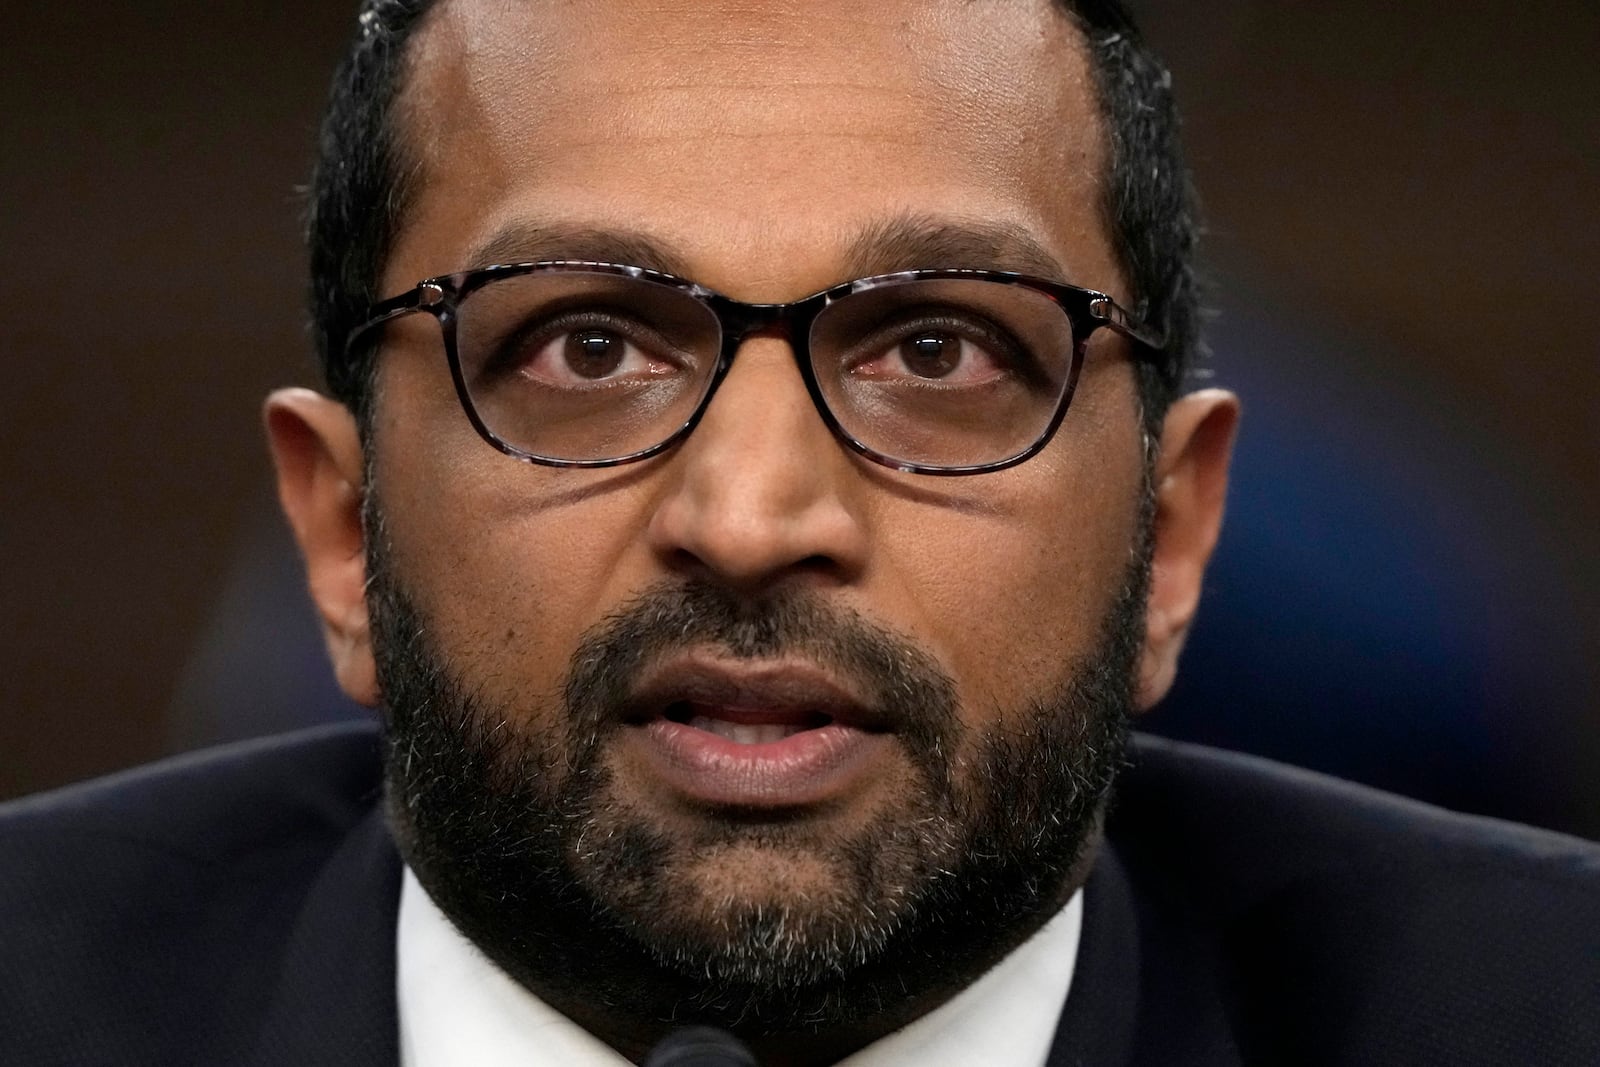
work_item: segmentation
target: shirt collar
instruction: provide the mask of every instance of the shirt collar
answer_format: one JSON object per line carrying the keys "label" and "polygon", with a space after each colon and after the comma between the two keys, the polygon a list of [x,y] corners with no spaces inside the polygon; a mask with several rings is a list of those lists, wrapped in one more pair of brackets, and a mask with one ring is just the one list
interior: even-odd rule
{"label": "shirt collar", "polygon": [[[407,867],[403,877],[397,931],[397,987],[402,1067],[444,1067],[467,1062],[479,1067],[626,1067],[630,1062],[537,997],[492,963],[452,925]],[[1001,1063],[1032,1067],[1044,1064],[1076,964],[1083,908],[1081,890],[1036,933],[977,980],[940,1007],[841,1061],[840,1067],[967,1067],[975,1063]]]}

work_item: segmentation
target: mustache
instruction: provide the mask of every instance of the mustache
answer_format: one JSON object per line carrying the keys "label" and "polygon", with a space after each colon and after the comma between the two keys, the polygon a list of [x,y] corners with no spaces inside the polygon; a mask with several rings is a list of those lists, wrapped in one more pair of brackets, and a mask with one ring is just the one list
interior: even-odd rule
{"label": "mustache", "polygon": [[660,582],[645,589],[585,634],[571,659],[563,697],[572,725],[590,736],[624,718],[644,672],[655,660],[692,649],[712,649],[735,661],[803,657],[834,675],[870,704],[875,718],[916,750],[933,751],[955,740],[958,723],[956,685],[933,658],[908,639],[843,607],[829,604],[816,594],[790,589],[752,601],[712,582]]}

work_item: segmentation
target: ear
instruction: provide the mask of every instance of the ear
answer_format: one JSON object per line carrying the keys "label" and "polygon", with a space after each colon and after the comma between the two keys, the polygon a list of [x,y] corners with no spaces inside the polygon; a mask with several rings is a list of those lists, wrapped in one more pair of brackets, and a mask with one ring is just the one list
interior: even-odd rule
{"label": "ear", "polygon": [[379,696],[365,597],[365,549],[361,515],[363,467],[361,444],[354,417],[344,405],[306,389],[276,390],[264,404],[264,421],[275,467],[280,501],[300,548],[306,567],[310,592],[319,614],[335,675],[344,692],[362,705],[376,706]]}
{"label": "ear", "polygon": [[1169,692],[1175,677],[1178,659],[1198,606],[1203,574],[1219,535],[1224,509],[1231,453],[1240,411],[1236,396],[1221,390],[1203,390],[1183,396],[1172,405],[1164,421],[1154,476],[1155,498],[1152,570],[1136,705],[1143,712]]}

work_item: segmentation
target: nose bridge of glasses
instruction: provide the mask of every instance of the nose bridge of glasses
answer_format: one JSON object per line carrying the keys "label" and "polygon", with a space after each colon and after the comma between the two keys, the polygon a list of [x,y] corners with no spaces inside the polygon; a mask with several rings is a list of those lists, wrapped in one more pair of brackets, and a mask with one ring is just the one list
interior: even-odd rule
{"label": "nose bridge of glasses", "polygon": [[722,367],[730,370],[735,358],[748,341],[765,338],[781,341],[788,347],[810,399],[827,425],[831,427],[835,424],[818,389],[815,372],[809,362],[809,335],[812,323],[826,301],[819,295],[788,303],[748,303],[718,296],[711,305],[721,325],[723,350]]}
{"label": "nose bridge of glasses", "polygon": [[719,296],[709,303],[722,326],[723,368],[703,402],[708,406],[737,357],[748,341],[765,339],[779,341],[788,347],[804,390],[824,425],[836,433],[836,421],[818,387],[816,373],[809,363],[809,335],[812,324],[825,301],[816,296],[789,303],[747,303]]}
{"label": "nose bridge of glasses", "polygon": [[817,310],[815,298],[789,303],[747,303],[723,297],[716,300],[712,306],[720,322],[724,346],[730,357],[748,340],[759,337],[768,337],[786,342],[798,357],[803,355],[806,345],[806,334]]}

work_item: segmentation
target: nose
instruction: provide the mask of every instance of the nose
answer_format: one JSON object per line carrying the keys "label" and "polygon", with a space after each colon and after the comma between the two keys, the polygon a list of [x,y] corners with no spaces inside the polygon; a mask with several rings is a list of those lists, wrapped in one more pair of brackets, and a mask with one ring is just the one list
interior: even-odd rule
{"label": "nose", "polygon": [[869,542],[863,496],[864,484],[854,459],[832,435],[813,403],[787,341],[764,335],[746,340],[697,427],[666,461],[672,473],[647,529],[652,548],[671,569],[716,581],[750,595],[800,575],[830,583],[848,582],[860,574],[866,563]]}

